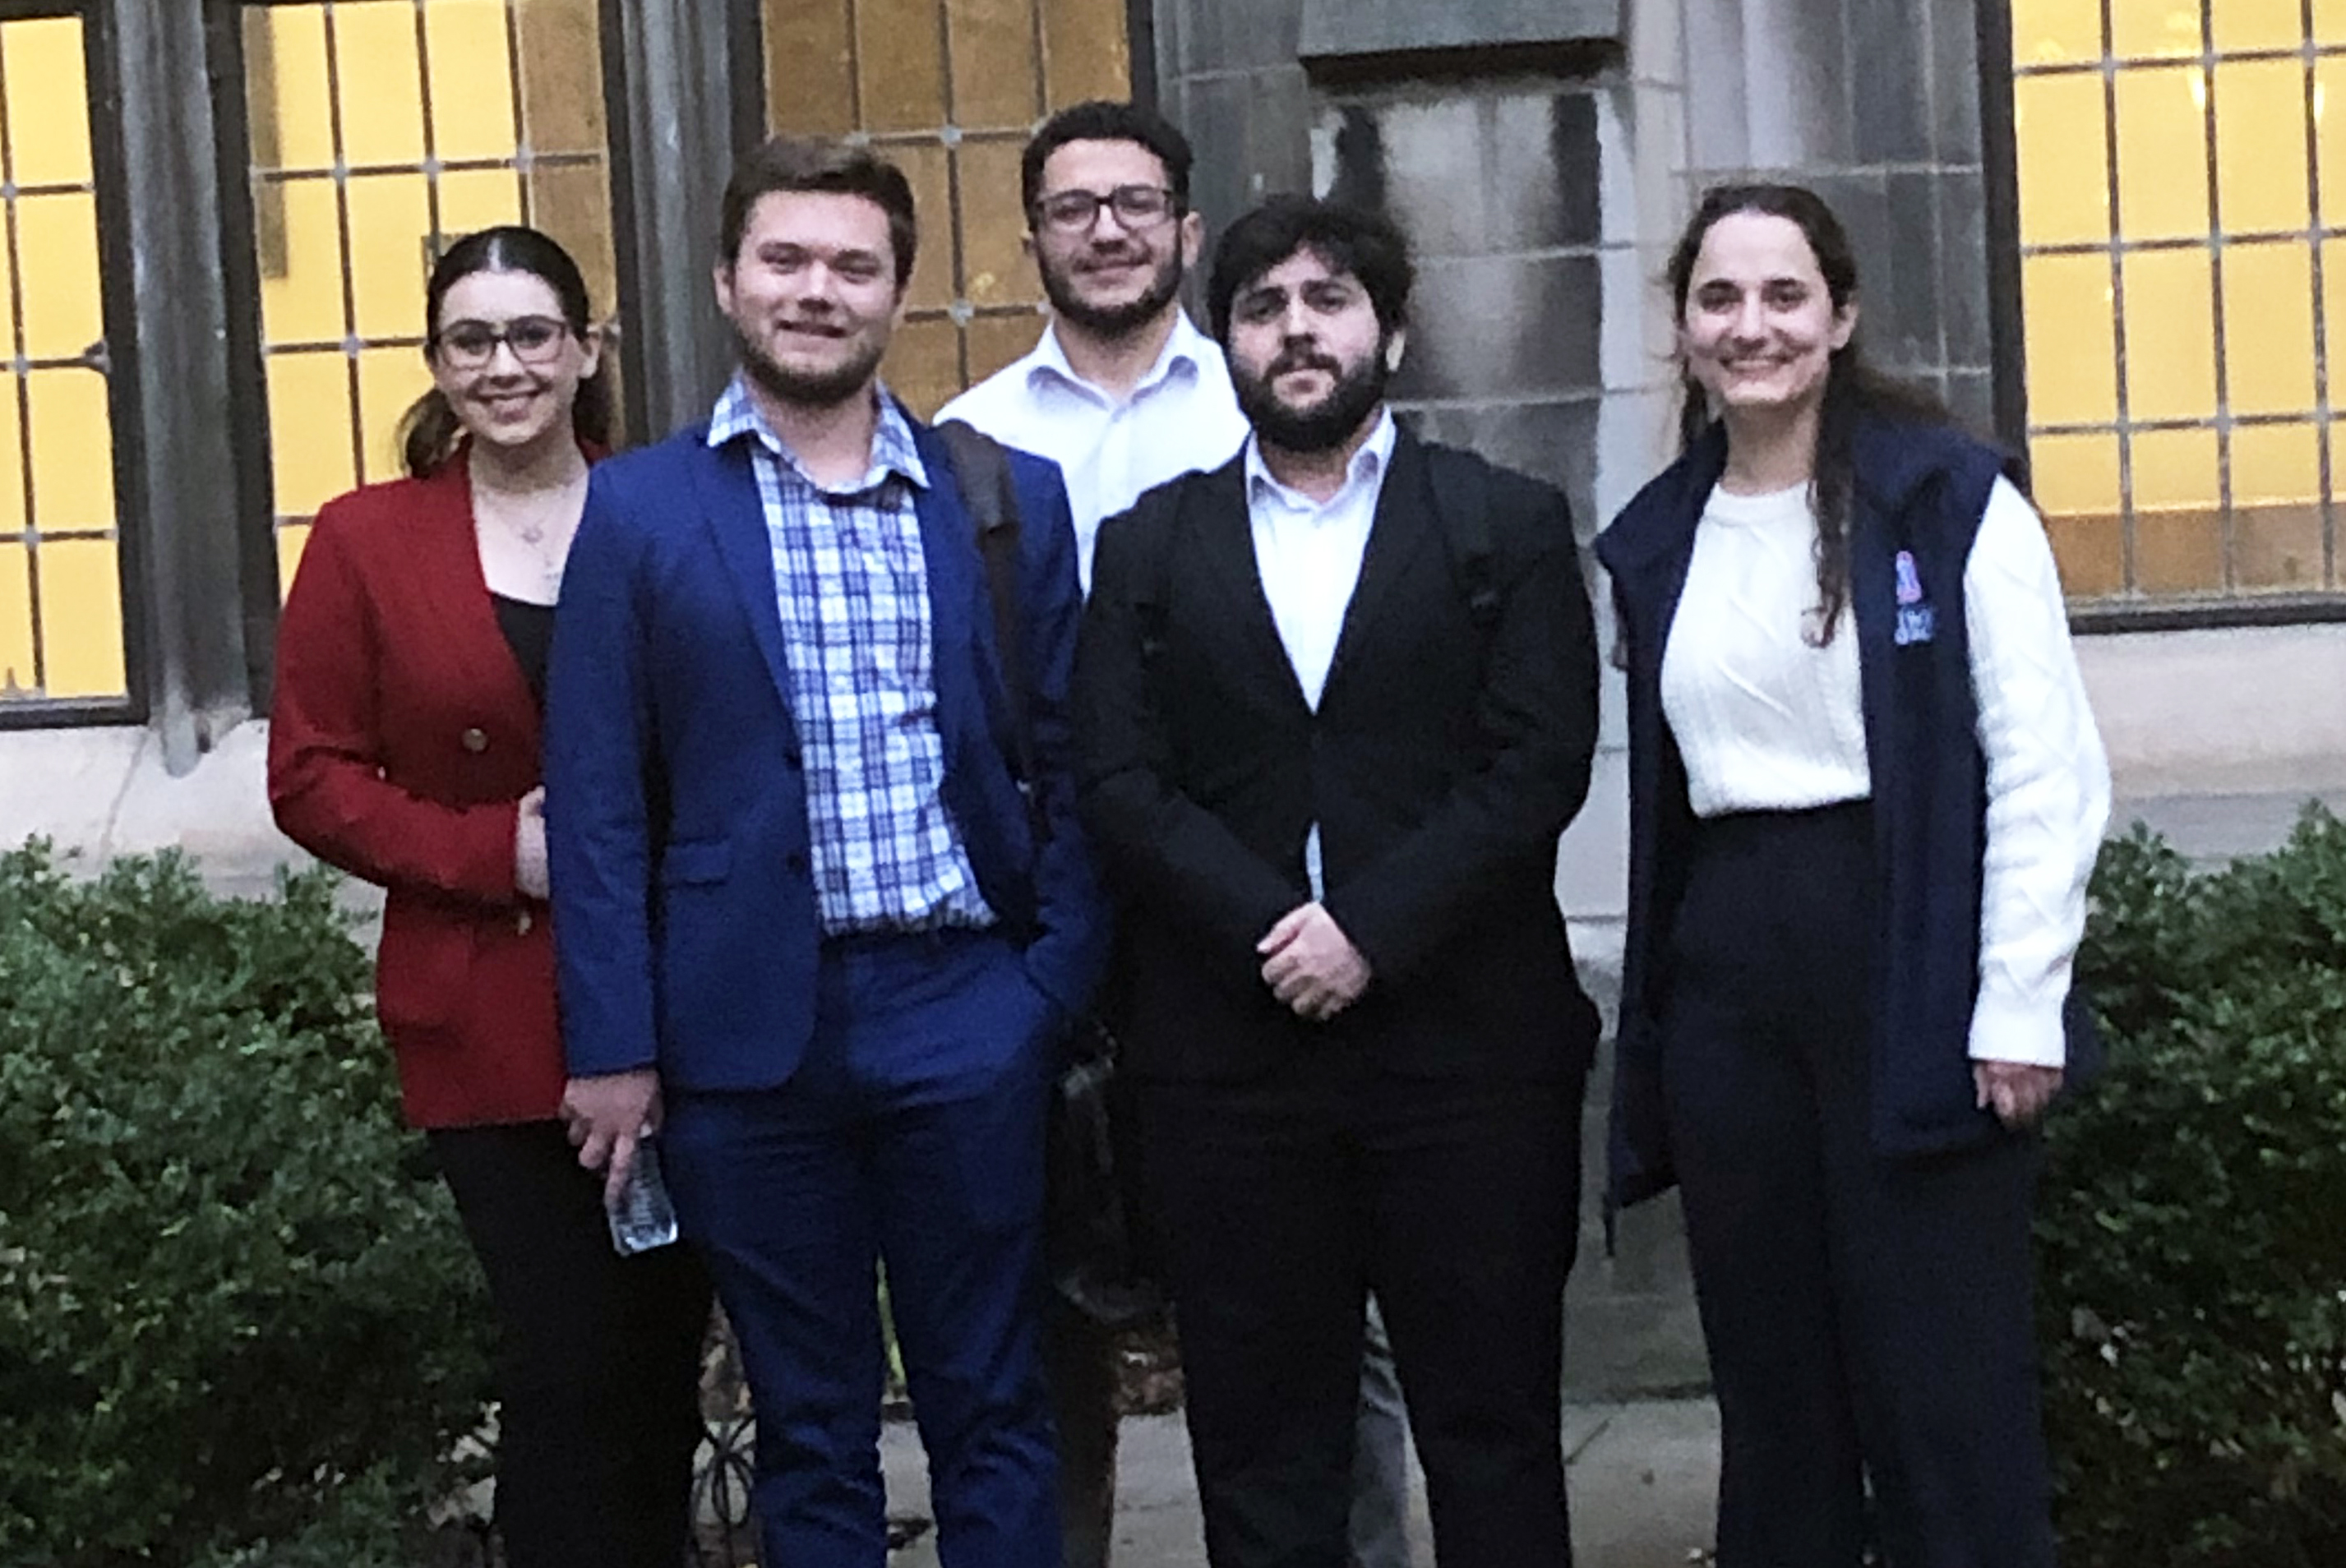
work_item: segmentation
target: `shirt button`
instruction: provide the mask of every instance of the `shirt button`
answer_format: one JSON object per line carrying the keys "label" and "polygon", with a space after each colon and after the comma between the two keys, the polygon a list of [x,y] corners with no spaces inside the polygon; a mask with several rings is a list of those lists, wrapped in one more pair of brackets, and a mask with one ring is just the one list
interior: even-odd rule
{"label": "shirt button", "polygon": [[472,753],[478,754],[484,752],[488,745],[488,737],[483,729],[477,727],[471,727],[464,730],[460,738],[464,748]]}
{"label": "shirt button", "polygon": [[534,928],[535,922],[534,916],[530,911],[525,909],[517,911],[515,921],[515,929],[517,936],[527,936]]}

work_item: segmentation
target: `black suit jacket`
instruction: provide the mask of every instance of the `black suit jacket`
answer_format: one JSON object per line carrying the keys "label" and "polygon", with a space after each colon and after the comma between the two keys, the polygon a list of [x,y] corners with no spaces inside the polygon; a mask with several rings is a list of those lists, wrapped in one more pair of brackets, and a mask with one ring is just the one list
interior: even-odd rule
{"label": "black suit jacket", "polygon": [[[1432,488],[1426,449],[1404,433],[1397,444],[1319,711],[1307,706],[1273,620],[1256,565],[1242,460],[1161,486],[1101,528],[1073,687],[1081,809],[1118,896],[1123,921],[1116,1011],[1127,1071],[1143,1077],[1240,1078],[1312,1051],[1365,1051],[1395,1073],[1546,1075],[1586,1071],[1596,1015],[1578,986],[1553,887],[1556,838],[1585,799],[1596,731],[1597,660],[1584,580],[1564,497],[1545,484],[1484,463],[1492,612],[1480,616]],[[1302,852],[1311,823],[1321,824],[1326,908],[1373,966],[1362,1001],[1327,1024],[1302,1023],[1269,994],[1254,944],[1283,914],[1311,898]]]}

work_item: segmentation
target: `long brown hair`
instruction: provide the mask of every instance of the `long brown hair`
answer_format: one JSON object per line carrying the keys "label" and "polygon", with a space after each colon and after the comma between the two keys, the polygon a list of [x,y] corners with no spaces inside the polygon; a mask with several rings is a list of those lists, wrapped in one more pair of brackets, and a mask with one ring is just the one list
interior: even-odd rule
{"label": "long brown hair", "polygon": [[[1814,553],[1820,604],[1810,640],[1819,647],[1830,643],[1850,602],[1850,533],[1853,508],[1855,433],[1862,416],[1872,412],[1912,423],[1951,425],[1957,423],[1943,402],[1924,389],[1880,372],[1865,359],[1855,334],[1830,357],[1821,407],[1810,498],[1818,528]],[[1806,188],[1790,184],[1740,183],[1718,186],[1707,191],[1672,253],[1668,270],[1676,322],[1683,324],[1695,265],[1708,230],[1726,217],[1749,212],[1784,219],[1800,228],[1813,253],[1836,312],[1849,308],[1859,296],[1855,255],[1844,228],[1823,199]],[[1715,423],[1707,394],[1689,371],[1681,366],[1680,441],[1689,446]]]}
{"label": "long brown hair", "polygon": [[[428,344],[436,339],[440,312],[448,290],[459,280],[479,272],[524,272],[540,279],[555,292],[571,331],[583,342],[593,327],[586,280],[575,260],[556,240],[532,228],[508,224],[473,232],[454,242],[440,258],[427,282],[424,318]],[[420,478],[435,471],[455,452],[464,432],[462,423],[436,384],[413,403],[401,419],[397,438],[408,474]],[[578,438],[599,448],[612,446],[616,420],[607,362],[598,361],[595,373],[581,382],[572,412],[573,426]]]}

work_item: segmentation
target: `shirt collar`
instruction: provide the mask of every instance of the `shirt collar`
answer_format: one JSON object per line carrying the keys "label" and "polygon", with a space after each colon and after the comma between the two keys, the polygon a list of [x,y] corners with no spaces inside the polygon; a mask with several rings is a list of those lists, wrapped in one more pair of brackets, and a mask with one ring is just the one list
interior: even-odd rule
{"label": "shirt collar", "polygon": [[[1200,372],[1200,356],[1207,341],[1184,311],[1176,308],[1173,327],[1154,364],[1136,383],[1130,395],[1135,400],[1178,374],[1195,382]],[[1079,374],[1066,356],[1058,322],[1054,319],[1027,359],[1026,379],[1030,388],[1039,380],[1054,379],[1100,401],[1113,402],[1108,394]]]}
{"label": "shirt collar", "polygon": [[874,387],[879,404],[870,469],[861,480],[843,485],[823,484],[808,475],[793,452],[771,427],[749,392],[743,374],[737,372],[718,399],[710,418],[706,444],[713,450],[745,437],[751,438],[785,466],[817,489],[834,495],[859,494],[877,489],[891,475],[899,476],[917,489],[927,490],[930,482],[915,442],[909,416],[884,386]]}
{"label": "shirt collar", "polygon": [[1250,433],[1244,450],[1244,463],[1250,499],[1260,499],[1266,494],[1300,512],[1315,513],[1323,511],[1357,489],[1375,487],[1389,467],[1397,442],[1397,426],[1389,408],[1382,411],[1375,427],[1352,456],[1344,487],[1325,504],[1283,484],[1270,471],[1261,455],[1259,436]]}

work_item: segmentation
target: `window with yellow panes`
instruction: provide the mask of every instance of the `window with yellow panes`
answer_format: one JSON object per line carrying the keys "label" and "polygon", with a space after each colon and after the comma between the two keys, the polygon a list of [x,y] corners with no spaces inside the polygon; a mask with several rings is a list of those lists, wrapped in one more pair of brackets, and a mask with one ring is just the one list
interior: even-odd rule
{"label": "window with yellow panes", "polygon": [[2335,479],[2346,459],[2335,420],[2346,398],[2346,0],[2011,0],[2030,449],[2037,492],[2072,598],[2123,604],[2341,593]]}
{"label": "window with yellow panes", "polygon": [[107,389],[99,237],[90,128],[85,29],[77,15],[0,21],[0,311],[5,311],[7,382],[0,398],[0,705],[34,699],[119,699],[127,696],[120,547],[113,490],[114,455]]}
{"label": "window with yellow panes", "polygon": [[394,435],[402,414],[430,382],[423,354],[423,296],[432,262],[449,241],[484,226],[524,221],[551,233],[579,260],[597,312],[612,312],[616,277],[597,0],[319,0],[247,6],[242,22],[251,188],[280,583],[289,584],[311,517],[337,493],[401,473]]}
{"label": "window with yellow panes", "polygon": [[883,370],[890,385],[916,412],[925,416],[956,392],[1030,350],[1042,326],[1040,286],[1024,252],[1018,170],[1023,146],[1040,119],[1055,109],[1089,98],[1129,97],[1131,68],[1125,0],[762,0],[769,122],[776,132],[865,137],[903,168],[913,187],[922,238],[906,316]]}

